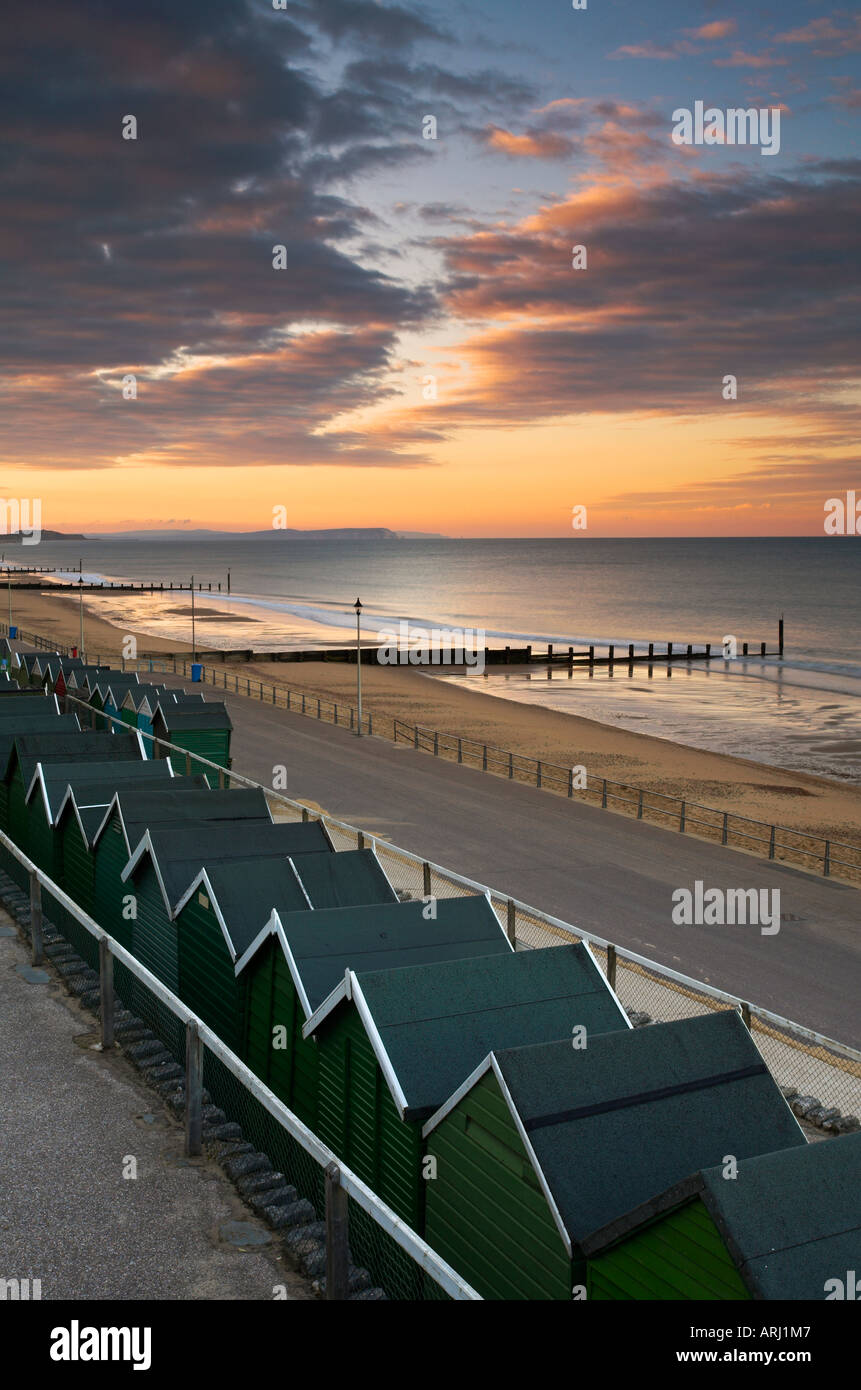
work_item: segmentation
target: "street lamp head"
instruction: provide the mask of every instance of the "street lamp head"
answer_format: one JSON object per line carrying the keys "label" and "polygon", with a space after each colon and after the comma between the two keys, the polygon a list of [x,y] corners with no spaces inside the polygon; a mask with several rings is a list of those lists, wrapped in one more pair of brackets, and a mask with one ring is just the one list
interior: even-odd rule
{"label": "street lamp head", "polygon": [[361,599],[357,598],[354,605],[354,608],[357,614],[361,613],[363,605],[362,606]]}

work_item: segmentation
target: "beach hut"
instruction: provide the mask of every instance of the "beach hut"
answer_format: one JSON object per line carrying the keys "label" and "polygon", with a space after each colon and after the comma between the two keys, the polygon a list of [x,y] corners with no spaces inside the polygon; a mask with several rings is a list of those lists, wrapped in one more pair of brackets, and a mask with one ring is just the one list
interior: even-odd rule
{"label": "beach hut", "polygon": [[[245,1061],[271,1089],[313,1129],[318,1123],[318,1047],[303,1031],[310,1018],[340,986],[350,966],[365,961],[371,969],[397,968],[413,961],[446,961],[513,953],[485,896],[437,900],[437,917],[427,915],[422,902],[393,903],[390,885],[360,871],[356,875],[356,896],[378,892],[379,899],[348,907],[298,911],[293,898],[277,903],[267,924],[236,964],[236,975],[245,984]],[[374,1121],[356,1110],[356,1123],[364,1129]],[[300,879],[305,860],[317,860],[318,856],[310,855],[294,861]],[[336,872],[339,861],[364,851],[331,856]]]}
{"label": "beach hut", "polygon": [[578,943],[519,953],[510,951],[462,960],[439,958],[438,962],[375,970],[372,957],[351,971],[305,1025],[304,1035],[317,1037],[319,1048],[319,1136],[413,1228],[422,1231],[425,1183],[422,1178],[422,1123],[438,1109],[492,1049],[567,1037],[570,1050],[574,1027],[585,1028],[588,1037],[615,1029],[630,1032],[630,1023],[586,944]]}
{"label": "beach hut", "polygon": [[373,849],[351,850],[333,855],[326,853],[312,853],[303,855],[296,862],[296,871],[309,904],[314,910],[399,902],[398,896],[388,879]]}
{"label": "beach hut", "polygon": [[[141,758],[140,741],[136,733],[116,738],[103,733],[76,732],[77,720],[75,715],[55,716],[54,725],[63,722],[63,729],[53,728],[45,732],[17,736],[7,758],[4,776],[7,792],[6,818],[8,834],[25,853],[29,853],[29,819],[26,797],[39,763],[96,762],[110,760],[133,761]],[[23,871],[17,865],[8,869],[17,882],[23,882]]]}
{"label": "beach hut", "polygon": [[48,696],[46,692],[37,690],[22,690],[15,681],[7,680],[0,683],[0,693],[4,697],[0,703],[0,718],[9,719],[17,717],[17,713],[36,711],[49,708],[59,714],[61,710],[55,696]]}
{"label": "beach hut", "polygon": [[68,675],[74,670],[83,668],[83,660],[79,658],[65,658],[57,656],[49,658],[46,662],[40,665],[41,683],[46,690],[60,697],[64,696],[66,692]]}
{"label": "beach hut", "polygon": [[122,878],[123,871],[148,828],[155,826],[176,827],[207,824],[211,821],[251,819],[264,824],[272,822],[263,790],[252,789],[221,793],[210,790],[204,777],[172,778],[168,786],[156,791],[122,790],[113,796],[99,824],[92,834],[91,851],[93,858],[93,915],[100,924],[125,947],[131,949],[131,920],[124,914],[125,900],[129,892]]}
{"label": "beach hut", "polygon": [[[306,910],[309,904],[290,857],[276,857],[209,861],[196,874],[175,906],[174,914],[179,966],[179,993],[185,1003],[209,1025],[235,1053],[242,1054],[244,978],[238,981],[234,967],[270,916],[275,902]],[[322,857],[336,859],[333,853]]]}
{"label": "beach hut", "polygon": [[[230,751],[232,724],[224,703],[220,702],[187,705],[175,702],[160,704],[152,717],[153,733],[158,738],[227,769],[231,766]],[[187,771],[187,758],[173,753],[171,757],[175,772],[182,774]],[[207,775],[211,785],[218,785],[219,774],[211,770]],[[193,770],[204,770],[196,767],[192,757],[191,766]]]}
{"label": "beach hut", "polygon": [[[317,850],[330,843],[320,822],[277,824],[262,820],[212,821],[168,830],[162,825],[146,830],[121,875],[127,893],[135,897],[135,913],[131,925],[131,950],[140,961],[175,992],[179,993],[179,956],[174,911],[190,883],[204,865],[221,861],[286,856]],[[237,792],[222,793],[232,799]]]}
{"label": "beach hut", "polygon": [[59,766],[41,767],[46,781],[46,802],[57,807],[54,817],[54,833],[59,846],[55,858],[61,883],[67,893],[89,914],[97,917],[94,908],[94,857],[92,851],[93,837],[104,819],[113,798],[118,792],[139,788],[146,789],[163,788],[173,782],[170,768],[164,763],[141,761],[140,763],[77,764],[67,777],[65,789],[59,793],[59,779],[51,787],[51,781],[59,772]]}
{"label": "beach hut", "polygon": [[90,688],[89,702],[95,712],[94,728],[104,728],[113,732],[116,726],[111,722],[111,718],[120,719],[119,711],[126,693],[131,688],[139,684],[137,673],[120,674],[115,672],[109,672],[97,680]]}
{"label": "beach hut", "polygon": [[[79,730],[75,716],[60,716],[55,699],[49,700],[40,695],[26,696],[22,694],[13,700],[0,701],[0,768],[6,768],[16,737],[60,732],[68,736]],[[8,806],[9,782],[3,777],[0,781],[0,829],[8,833]],[[1,862],[8,866],[12,857],[4,850]]]}
{"label": "beach hut", "polygon": [[[69,788],[77,788],[82,796],[99,798],[95,804],[103,807],[102,816],[115,792],[122,787],[151,787],[158,782],[171,780],[144,760],[129,761],[82,762],[78,760],[38,763],[25,796],[27,819],[26,839],[30,847],[30,855],[44,871],[59,881],[62,858],[58,853],[59,841],[56,835],[57,819]],[[93,805],[92,800],[81,804]],[[75,716],[60,716],[71,719]]]}
{"label": "beach hut", "polygon": [[702,1170],[588,1237],[583,1246],[588,1261],[587,1296],[595,1300],[736,1300],[805,1301],[857,1299],[861,1229],[861,1133],[742,1159],[734,1177],[728,1177],[726,1164]]}
{"label": "beach hut", "polygon": [[[805,1144],[804,1136],[739,1015],[731,1011],[592,1037],[582,1050],[565,1041],[491,1052],[423,1127],[427,1153],[436,1163],[436,1180],[427,1183],[426,1238],[487,1299],[569,1299],[587,1286],[584,1243],[589,1235],[703,1167]],[[685,1256],[681,1236],[675,1245],[679,1258]]]}
{"label": "beach hut", "polygon": [[164,699],[165,687],[156,685],[142,683],[127,689],[120,710],[120,717],[132,727],[138,728],[144,736],[144,744],[148,757],[152,757],[153,749],[150,737],[152,733],[152,718],[160,699]]}

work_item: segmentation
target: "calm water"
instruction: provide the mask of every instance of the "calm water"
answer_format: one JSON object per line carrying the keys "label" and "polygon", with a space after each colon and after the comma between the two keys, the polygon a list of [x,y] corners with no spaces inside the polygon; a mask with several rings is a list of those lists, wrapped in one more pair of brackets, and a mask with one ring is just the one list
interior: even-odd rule
{"label": "calm water", "polygon": [[[775,646],[778,616],[786,614],[786,660],[732,663],[655,672],[651,681],[644,668],[616,668],[615,676],[539,672],[469,676],[489,692],[549,705],[680,741],[853,780],[861,777],[859,739],[861,696],[861,540],[852,537],[748,540],[521,540],[294,542],[275,534],[266,538],[44,543],[15,553],[16,560],[71,567],[81,558],[85,575],[185,583],[192,573],[214,590],[198,597],[200,638],[212,646],[282,649],[341,643],[355,631],[352,603],[360,595],[364,606],[363,631],[369,639],[404,618],[414,625],[484,628],[489,642],[710,642],[718,645],[726,635]],[[92,611],[154,635],[189,639],[188,594],[162,597],[98,598]],[[232,597],[225,594],[227,569],[231,571]]]}

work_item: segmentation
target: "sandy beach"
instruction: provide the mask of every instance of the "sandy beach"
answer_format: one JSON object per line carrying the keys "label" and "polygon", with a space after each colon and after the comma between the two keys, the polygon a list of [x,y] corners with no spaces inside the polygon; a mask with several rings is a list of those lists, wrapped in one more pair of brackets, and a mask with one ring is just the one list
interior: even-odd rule
{"label": "sandy beach", "polygon": [[[399,719],[565,766],[585,765],[590,777],[605,777],[789,828],[861,845],[861,789],[743,759],[698,750],[649,735],[616,728],[578,716],[524,704],[453,685],[412,668],[368,665],[363,670],[364,708],[380,721]],[[281,663],[261,659],[244,666],[230,662],[231,673],[245,672],[266,681],[348,704],[355,703],[356,667],[330,662]],[[79,642],[78,604],[73,598],[28,590],[15,593],[13,585],[13,620],[26,632],[36,632],[66,645]],[[127,630],[87,614],[85,620],[86,655],[118,660]],[[138,644],[139,655],[191,651],[190,643],[141,635]],[[201,601],[196,616],[205,623],[208,609]]]}

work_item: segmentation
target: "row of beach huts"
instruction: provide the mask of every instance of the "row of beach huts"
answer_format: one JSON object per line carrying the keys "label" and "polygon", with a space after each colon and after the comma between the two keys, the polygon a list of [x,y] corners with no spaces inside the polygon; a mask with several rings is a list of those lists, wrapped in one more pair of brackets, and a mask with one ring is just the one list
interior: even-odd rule
{"label": "row of beach huts", "polygon": [[[57,655],[15,652],[6,642],[0,676],[0,828],[59,886],[184,1002],[367,1184],[486,1299],[825,1299],[861,1268],[861,1133],[809,1144],[738,1013],[733,1010],[635,1029],[585,942],[515,952],[486,896],[401,900],[371,848],[336,852],[322,821],[276,823],[262,789],[231,788],[227,777],[194,771],[194,753],[230,768],[230,721],[223,704]],[[187,752],[155,757],[145,734],[153,733]],[[2,866],[23,888],[27,876],[7,851]],[[136,982],[130,979],[124,1000],[133,1011]]]}

